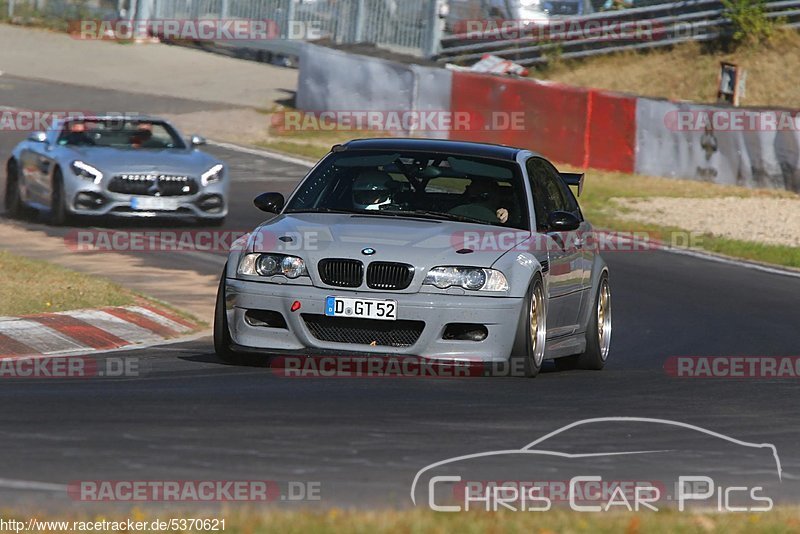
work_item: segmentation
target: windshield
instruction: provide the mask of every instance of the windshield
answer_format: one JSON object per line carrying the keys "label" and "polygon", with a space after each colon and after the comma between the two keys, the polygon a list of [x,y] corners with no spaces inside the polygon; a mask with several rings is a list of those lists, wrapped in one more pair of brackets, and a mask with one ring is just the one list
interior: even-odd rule
{"label": "windshield", "polygon": [[372,214],[379,216],[418,217],[467,222],[527,230],[529,226],[524,185],[517,164],[510,161],[437,153],[384,152],[380,151],[349,151],[330,155],[309,175],[287,206],[286,213],[309,212],[338,212]]}
{"label": "windshield", "polygon": [[67,122],[62,127],[58,140],[58,145],[75,146],[90,146],[137,149],[185,149],[186,145],[174,129],[164,122],[144,120],[98,119],[81,119]]}

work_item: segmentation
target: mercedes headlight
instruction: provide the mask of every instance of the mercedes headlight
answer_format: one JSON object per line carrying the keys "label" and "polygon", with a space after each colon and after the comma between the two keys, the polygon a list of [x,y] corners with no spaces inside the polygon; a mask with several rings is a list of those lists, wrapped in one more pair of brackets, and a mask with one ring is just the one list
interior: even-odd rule
{"label": "mercedes headlight", "polygon": [[503,273],[498,270],[473,267],[444,266],[431,269],[426,277],[424,284],[432,285],[440,289],[446,289],[453,286],[461,287],[468,290],[479,291],[508,291],[509,287],[507,280]]}
{"label": "mercedes headlight", "polygon": [[307,275],[307,270],[303,259],[293,256],[274,254],[265,254],[258,253],[245,255],[240,262],[238,269],[238,274],[243,275],[270,277],[272,276],[281,275],[291,279],[295,279]]}
{"label": "mercedes headlight", "polygon": [[78,176],[92,180],[95,184],[99,184],[103,177],[103,173],[94,167],[79,160],[73,162],[71,165],[72,171]]}
{"label": "mercedes headlight", "polygon": [[222,180],[224,167],[222,164],[217,164],[201,175],[201,182],[202,186],[208,186],[209,184],[218,182]]}

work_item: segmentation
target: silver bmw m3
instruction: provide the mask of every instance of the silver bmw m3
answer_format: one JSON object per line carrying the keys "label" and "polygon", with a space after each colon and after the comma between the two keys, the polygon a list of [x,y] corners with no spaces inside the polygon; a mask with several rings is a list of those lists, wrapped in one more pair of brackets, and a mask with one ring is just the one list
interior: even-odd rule
{"label": "silver bmw m3", "polygon": [[561,173],[546,159],[530,151],[502,146],[434,140],[356,140],[336,147],[312,169],[286,202],[280,193],[265,193],[255,199],[256,207],[276,215],[258,227],[231,251],[220,283],[216,307],[214,337],[216,353],[225,361],[237,361],[242,353],[303,356],[332,355],[413,356],[436,362],[498,364],[510,362],[526,376],[538,375],[545,359],[556,359],[557,366],[602,369],[609,355],[611,331],[611,296],[607,266],[597,252],[590,223],[585,220],[570,185],[580,192],[584,175]]}
{"label": "silver bmw m3", "polygon": [[208,224],[222,224],[227,214],[228,183],[224,163],[199,149],[205,142],[203,138],[194,135],[187,142],[170,123],[160,119],[142,116],[108,116],[99,115],[78,117],[56,122],[48,132],[35,132],[15,147],[6,165],[7,175],[5,200],[7,213],[14,217],[27,208],[49,211],[53,224],[65,224],[74,216],[165,217],[201,219]]}

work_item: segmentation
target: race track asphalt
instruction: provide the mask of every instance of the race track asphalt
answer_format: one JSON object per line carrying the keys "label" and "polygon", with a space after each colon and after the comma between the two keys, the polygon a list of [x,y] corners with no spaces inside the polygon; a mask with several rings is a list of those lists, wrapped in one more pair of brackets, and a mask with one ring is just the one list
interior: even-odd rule
{"label": "race track asphalt", "polygon": [[[685,379],[669,377],[663,367],[670,356],[800,356],[800,279],[662,251],[606,253],[612,279],[614,324],[612,354],[604,372],[548,370],[534,380],[514,378],[468,379],[286,379],[263,366],[234,367],[217,361],[209,338],[124,353],[139,359],[144,376],[128,378],[5,380],[0,384],[0,436],[5,447],[0,459],[0,497],[4,503],[54,508],[75,506],[61,486],[77,480],[265,480],[321,482],[321,506],[410,506],[409,487],[418,469],[438,460],[479,451],[518,448],[562,426],[584,418],[630,416],[677,420],[750,442],[775,444],[785,473],[772,494],[778,500],[796,502],[800,499],[800,430],[798,379]],[[0,106],[61,109],[89,105],[99,109],[138,109],[158,113],[209,108],[204,104],[172,98],[156,98],[3,77],[2,82],[14,84],[14,91],[0,91]],[[246,231],[265,217],[252,206],[252,198],[267,189],[288,193],[306,169],[283,161],[211,146],[208,150],[229,162],[232,170],[232,211],[227,228]],[[208,275],[220,272],[219,257],[206,262],[181,262],[168,254],[141,254],[143,265],[179,265]],[[686,443],[673,427],[655,426],[645,436],[648,446],[679,451]],[[709,471],[727,477],[764,472],[718,456],[709,461]],[[627,435],[610,431],[584,435],[588,449],[623,445]],[[5,158],[22,134],[0,131],[0,152]],[[55,235],[66,232],[35,221],[17,223]],[[679,464],[653,466],[655,476],[681,469]]]}

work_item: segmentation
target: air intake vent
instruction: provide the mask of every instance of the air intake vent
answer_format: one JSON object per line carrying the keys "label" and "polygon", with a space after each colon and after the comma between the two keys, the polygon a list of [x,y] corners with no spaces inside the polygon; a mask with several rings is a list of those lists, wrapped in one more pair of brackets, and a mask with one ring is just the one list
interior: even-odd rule
{"label": "air intake vent", "polygon": [[549,271],[549,261],[545,260],[541,262],[542,269],[542,273],[548,273]]}
{"label": "air intake vent", "polygon": [[369,265],[367,272],[367,284],[369,288],[380,290],[402,290],[408,288],[414,276],[414,267],[410,265],[401,263],[378,262],[374,262]]}
{"label": "air intake vent", "polygon": [[198,192],[198,186],[195,180],[187,176],[159,174],[120,174],[112,177],[108,185],[108,190],[115,193],[146,196],[180,196],[193,195]]}
{"label": "air intake vent", "polygon": [[356,288],[361,286],[363,279],[364,270],[363,263],[357,260],[343,259],[326,259],[318,262],[318,268],[320,277],[325,284],[332,286],[341,287]]}
{"label": "air intake vent", "polygon": [[314,338],[322,341],[370,346],[403,347],[409,347],[415,344],[419,338],[425,326],[425,322],[409,320],[385,321],[355,318],[334,317],[312,314],[301,314],[306,326]]}

